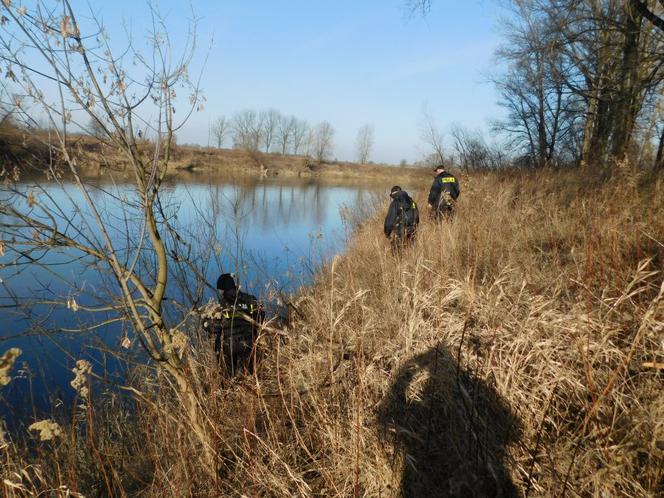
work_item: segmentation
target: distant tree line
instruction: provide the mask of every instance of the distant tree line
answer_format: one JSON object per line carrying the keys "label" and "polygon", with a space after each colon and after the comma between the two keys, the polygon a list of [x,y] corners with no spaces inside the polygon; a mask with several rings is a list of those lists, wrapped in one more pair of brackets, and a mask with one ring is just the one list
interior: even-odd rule
{"label": "distant tree line", "polygon": [[235,113],[229,118],[222,116],[216,119],[211,128],[211,133],[216,147],[221,147],[229,141],[233,148],[241,149],[254,152],[259,151],[267,153],[302,155],[309,155],[320,161],[331,158],[333,148],[333,139],[335,131],[329,122],[324,121],[312,126],[306,121],[291,115],[285,115],[273,108],[267,110],[259,111],[247,109]]}
{"label": "distant tree line", "polygon": [[[234,113],[231,117],[221,116],[216,119],[211,126],[210,131],[216,147],[220,148],[229,142],[233,148],[256,152],[299,155],[308,155],[319,161],[330,159],[334,146],[333,142],[335,131],[329,122],[323,121],[312,126],[306,121],[291,115],[286,115],[275,109],[271,108],[263,111],[247,109]],[[361,165],[368,162],[374,142],[374,127],[367,123],[358,130],[355,146],[357,160]]]}
{"label": "distant tree line", "polygon": [[[581,165],[595,167],[626,159],[646,169],[664,170],[664,0],[509,0],[504,3],[510,11],[509,20],[505,22],[506,43],[495,54],[506,70],[493,78],[500,95],[500,103],[507,111],[507,117],[494,123],[493,130],[507,138],[507,150],[515,157],[510,163],[528,167],[540,167],[548,165]],[[463,167],[493,167],[504,160],[497,148],[488,146],[479,135],[457,126],[452,132],[457,159]],[[441,137],[425,118],[421,137],[432,149],[431,157],[442,160]],[[411,13],[428,14],[432,0],[403,0]]]}
{"label": "distant tree line", "polygon": [[[414,164],[418,166],[423,165],[429,166],[441,164],[452,165],[465,171],[476,170],[495,170],[516,165],[513,157],[503,144],[493,143],[488,143],[481,132],[471,130],[457,123],[451,126],[450,133],[452,140],[452,146],[449,152],[445,140],[445,135],[439,130],[434,117],[424,108],[420,128],[420,139],[428,149],[423,160]],[[401,166],[405,164],[403,160]]]}
{"label": "distant tree line", "polygon": [[579,2],[572,0],[511,0],[512,20],[506,27],[507,43],[498,53],[499,58],[506,63],[507,71],[495,80],[501,96],[501,103],[508,111],[508,118],[496,124],[496,129],[507,132],[515,146],[534,167],[563,162],[596,166],[627,158],[658,170],[663,169],[664,129],[663,99],[664,23],[661,18],[664,6],[661,1],[613,0]]}

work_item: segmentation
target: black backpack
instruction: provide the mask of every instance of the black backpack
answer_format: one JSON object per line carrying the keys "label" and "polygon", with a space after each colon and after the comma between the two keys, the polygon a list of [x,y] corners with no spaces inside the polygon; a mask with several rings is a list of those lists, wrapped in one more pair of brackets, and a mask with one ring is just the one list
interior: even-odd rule
{"label": "black backpack", "polygon": [[409,233],[413,232],[417,224],[417,205],[409,196],[405,199],[398,199],[397,214],[395,224],[397,231],[404,229]]}

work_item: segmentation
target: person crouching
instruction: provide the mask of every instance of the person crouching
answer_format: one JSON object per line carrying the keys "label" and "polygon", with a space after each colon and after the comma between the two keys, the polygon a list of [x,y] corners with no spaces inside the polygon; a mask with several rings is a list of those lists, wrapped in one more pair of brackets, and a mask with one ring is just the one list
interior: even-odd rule
{"label": "person crouching", "polygon": [[244,369],[252,370],[255,356],[254,347],[260,326],[264,319],[263,305],[252,295],[239,290],[231,274],[223,274],[218,278],[216,287],[219,291],[219,305],[205,316],[203,318],[203,327],[209,335],[214,337],[214,348],[218,361],[222,363],[227,373],[232,376]]}
{"label": "person crouching", "polygon": [[402,190],[400,186],[393,186],[390,193],[391,202],[384,223],[384,233],[386,237],[391,239],[392,248],[393,252],[398,252],[405,245],[409,243],[414,239],[419,221],[419,212],[416,204],[406,191]]}

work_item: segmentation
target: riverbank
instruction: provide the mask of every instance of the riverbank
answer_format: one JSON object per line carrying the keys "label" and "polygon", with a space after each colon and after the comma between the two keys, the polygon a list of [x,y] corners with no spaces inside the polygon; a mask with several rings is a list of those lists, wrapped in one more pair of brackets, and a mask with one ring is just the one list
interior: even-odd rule
{"label": "riverbank", "polygon": [[[455,223],[438,226],[425,221],[414,247],[394,259],[381,233],[381,213],[363,225],[344,256],[338,257],[296,301],[299,315],[293,339],[284,346],[269,372],[281,371],[280,389],[286,392],[282,414],[268,427],[276,442],[251,459],[284,462],[314,493],[395,497],[400,489],[407,496],[456,496],[567,495],[652,496],[662,491],[664,464],[664,394],[661,371],[652,366],[664,360],[661,340],[664,323],[664,183],[627,170],[614,172],[613,178],[591,178],[576,171],[473,175],[465,180]],[[265,489],[274,481],[289,482],[271,464],[243,470],[241,479]],[[276,420],[288,421],[286,430]]]}
{"label": "riverbank", "polygon": [[[331,181],[356,180],[371,181],[393,181],[417,178],[425,178],[431,174],[428,168],[390,165],[386,164],[360,164],[335,160],[319,161],[304,155],[286,155],[254,151],[185,145],[173,145],[169,162],[168,177],[173,183],[181,180],[190,181],[197,178],[203,180],[226,178],[261,178],[270,177],[327,179]],[[81,175],[91,178],[112,178],[120,180],[129,174],[130,169],[126,155],[113,146],[88,135],[69,135],[68,140],[69,152],[77,161]],[[42,171],[51,160],[57,161],[57,155],[53,156],[46,145],[50,140],[47,135],[37,133],[29,136],[12,127],[0,129],[0,157],[8,164],[18,164],[30,174]],[[146,141],[139,141],[138,147],[145,150],[147,155],[153,154],[152,145]]]}
{"label": "riverbank", "polygon": [[[567,495],[652,496],[660,493],[664,474],[664,394],[661,371],[655,367],[664,360],[661,342],[664,319],[664,181],[630,170],[615,169],[611,178],[556,171],[473,174],[462,178],[462,193],[454,223],[438,225],[424,220],[415,245],[394,258],[382,233],[382,209],[372,218],[355,221],[355,232],[347,250],[324,268],[311,285],[292,297],[293,321],[286,330],[266,329],[259,342],[262,359],[255,375],[227,381],[219,378],[208,349],[195,347],[187,355],[187,370],[206,433],[198,436],[167,377],[147,367],[136,371],[131,412],[113,395],[75,408],[75,419],[54,442],[31,443],[33,457],[19,440],[3,445],[2,477],[33,491],[63,487],[84,494],[254,496],[451,496]],[[414,198],[424,206],[428,180]],[[4,481],[6,496],[20,495]],[[205,463],[210,450],[216,455],[213,467]]]}
{"label": "riverbank", "polygon": [[191,173],[209,175],[234,176],[242,175],[267,177],[274,176],[306,178],[350,179],[401,179],[426,176],[431,173],[427,168],[417,167],[402,167],[384,164],[361,164],[339,161],[317,161],[310,157],[299,155],[286,155],[230,149],[183,146],[177,146],[174,153],[171,171],[175,174]]}

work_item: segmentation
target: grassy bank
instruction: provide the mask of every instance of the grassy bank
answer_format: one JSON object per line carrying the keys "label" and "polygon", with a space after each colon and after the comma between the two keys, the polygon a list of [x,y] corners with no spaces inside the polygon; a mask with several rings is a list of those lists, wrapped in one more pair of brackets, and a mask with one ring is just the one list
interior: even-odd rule
{"label": "grassy bank", "polygon": [[175,175],[182,175],[186,173],[229,176],[249,175],[336,179],[341,178],[369,179],[406,178],[426,176],[429,172],[426,168],[400,167],[383,164],[360,164],[342,161],[327,161],[319,162],[310,157],[298,155],[286,155],[230,149],[178,146],[174,154],[173,169]]}
{"label": "grassy bank", "polygon": [[[212,180],[220,178],[251,178],[260,177],[309,178],[328,180],[358,179],[371,180],[407,179],[415,177],[424,178],[430,172],[425,168],[400,167],[384,164],[359,164],[341,161],[317,161],[310,157],[302,155],[285,155],[242,150],[186,145],[176,145],[171,151],[168,176],[173,181]],[[51,154],[47,145],[54,139],[45,132],[38,132],[31,135],[14,126],[7,125],[0,128],[0,159],[9,173],[14,166],[32,174],[43,171],[50,162],[59,163],[59,154]],[[102,177],[120,179],[130,174],[128,159],[125,154],[114,146],[87,135],[70,135],[67,141],[69,153],[76,157],[82,175],[93,178]],[[149,158],[154,152],[154,145],[147,141],[139,141],[138,146]]]}
{"label": "grassy bank", "polygon": [[[110,394],[72,408],[74,418],[52,442],[16,438],[3,444],[1,468],[5,496],[23,496],[49,490],[54,494],[173,496],[462,496],[528,495],[533,496],[654,496],[664,491],[664,396],[662,372],[651,364],[664,361],[662,340],[664,321],[664,181],[617,168],[609,179],[572,172],[477,174],[462,178],[463,191],[454,222],[438,225],[424,220],[415,245],[394,258],[382,233],[383,208],[372,219],[360,220],[347,250],[320,272],[314,284],[293,298],[294,318],[286,331],[266,330],[260,340],[263,359],[255,375],[228,381],[219,377],[205,343],[192,334],[193,347],[185,355],[205,434],[197,435],[169,381],[146,367],[136,371],[129,400]],[[423,206],[428,180],[415,198]],[[211,451],[216,456],[212,466],[205,456]]]}

